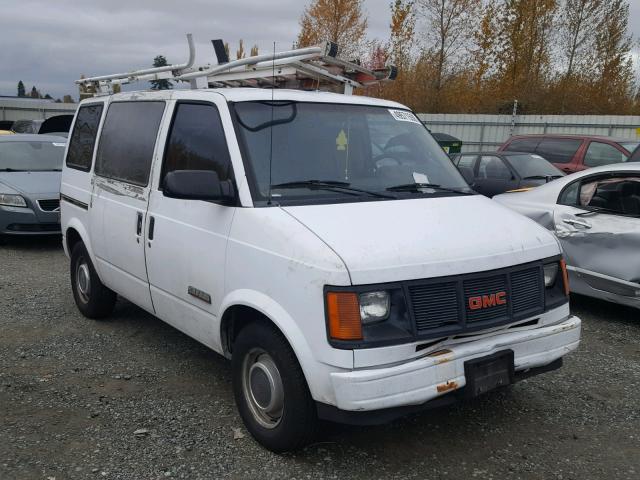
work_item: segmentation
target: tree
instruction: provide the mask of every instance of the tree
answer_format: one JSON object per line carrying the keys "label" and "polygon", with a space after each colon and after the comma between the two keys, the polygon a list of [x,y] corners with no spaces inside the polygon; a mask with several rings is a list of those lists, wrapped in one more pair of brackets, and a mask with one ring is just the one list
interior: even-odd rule
{"label": "tree", "polygon": [[74,103],[73,98],[72,99],[71,95],[64,95],[63,98],[63,103]]}
{"label": "tree", "polygon": [[599,22],[596,30],[594,54],[593,59],[596,77],[594,103],[598,104],[600,114],[611,111],[621,114],[625,113],[630,107],[631,103],[633,79],[633,67],[631,56],[632,37],[628,34],[629,5],[626,0],[608,0],[604,13]]}
{"label": "tree", "polygon": [[463,47],[468,46],[473,36],[473,29],[479,15],[482,0],[418,0],[418,5],[427,23],[426,37],[427,43],[426,49],[423,55],[422,62],[433,63],[433,86],[434,90],[433,101],[433,109],[439,112],[440,94],[443,87],[443,82],[446,75],[456,70],[453,60],[457,59]]}
{"label": "tree", "polygon": [[[158,80],[150,80],[151,85],[151,89],[156,90],[172,89],[172,84],[169,80],[165,79]],[[169,65],[166,59],[163,55],[159,55],[154,58],[153,63],[153,67],[162,67]]]}
{"label": "tree", "polygon": [[566,68],[562,76],[559,87],[561,99],[560,104],[560,113],[564,113],[569,95],[571,95],[573,102],[577,101],[583,88],[583,84],[593,69],[593,64],[590,59],[594,46],[594,41],[600,20],[604,14],[606,4],[605,0],[565,0],[561,8],[560,15],[561,20],[559,26],[559,48],[561,57],[566,63]]}
{"label": "tree", "polygon": [[378,67],[383,66],[388,57],[389,62],[398,68],[398,78],[384,90],[389,98],[406,104],[414,101],[416,95],[412,65],[413,60],[416,21],[415,0],[394,0],[391,4],[390,38],[386,49],[379,48],[374,53],[382,65],[375,65]]}
{"label": "tree", "polygon": [[241,59],[246,58],[246,53],[244,49],[244,44],[242,39],[240,39],[239,42],[239,47],[237,51],[236,52],[236,57],[237,59]]}
{"label": "tree", "polygon": [[306,8],[300,20],[301,29],[297,42],[300,47],[312,46],[328,40],[336,43],[340,46],[339,56],[350,60],[362,57],[366,49],[366,34],[368,21],[363,10],[363,0],[312,0],[311,4]]}
{"label": "tree", "polygon": [[510,111],[513,98],[518,98],[522,107],[532,112],[534,104],[544,98],[544,89],[551,64],[551,42],[557,5],[557,0],[503,0],[499,8],[498,23],[499,32],[495,48],[495,61],[500,79],[498,83],[505,106]]}
{"label": "tree", "polygon": [[30,93],[30,97],[33,98],[37,99],[41,98],[41,96],[35,86],[33,86]]}
{"label": "tree", "polygon": [[251,48],[250,56],[257,56],[259,53],[259,49],[257,44]]}
{"label": "tree", "polygon": [[21,79],[18,83],[17,90],[17,96],[20,97],[26,97],[26,93],[24,84]]}

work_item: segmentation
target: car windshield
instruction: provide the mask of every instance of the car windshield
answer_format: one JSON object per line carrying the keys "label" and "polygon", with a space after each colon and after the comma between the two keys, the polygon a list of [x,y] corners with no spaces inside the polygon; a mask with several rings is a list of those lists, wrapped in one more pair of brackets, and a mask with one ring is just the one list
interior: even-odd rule
{"label": "car windshield", "polygon": [[627,150],[627,151],[632,152],[640,145],[640,142],[621,142],[620,145]]}
{"label": "car windshield", "polygon": [[37,141],[10,141],[6,142],[0,142],[0,171],[44,171],[61,170],[65,148],[65,142]]}
{"label": "car windshield", "polygon": [[522,154],[518,155],[510,155],[507,157],[509,162],[519,175],[521,178],[554,176],[563,176],[564,174],[558,169],[542,157],[534,154]]}
{"label": "car windshield", "polygon": [[[252,194],[257,205],[268,200],[270,189],[272,200],[279,203],[315,203],[400,198],[433,195],[457,195],[471,191],[445,153],[413,113],[409,111],[370,106],[275,101],[277,102],[241,102],[234,105],[238,127],[244,148],[245,166],[252,184]],[[407,188],[414,184],[420,184],[420,188]]]}

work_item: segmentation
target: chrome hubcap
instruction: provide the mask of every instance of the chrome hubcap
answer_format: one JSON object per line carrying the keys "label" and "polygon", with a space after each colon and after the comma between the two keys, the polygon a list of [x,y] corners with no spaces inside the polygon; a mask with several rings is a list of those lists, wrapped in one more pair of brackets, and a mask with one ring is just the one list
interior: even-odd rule
{"label": "chrome hubcap", "polygon": [[263,350],[257,348],[251,350],[244,359],[242,376],[243,382],[243,393],[252,414],[257,422],[265,428],[274,428],[279,424],[282,417],[284,402],[284,393],[281,376],[271,356]]}
{"label": "chrome hubcap", "polygon": [[82,261],[78,264],[76,271],[76,284],[78,293],[83,302],[86,303],[89,301],[89,297],[91,292],[91,285],[89,268],[86,262]]}

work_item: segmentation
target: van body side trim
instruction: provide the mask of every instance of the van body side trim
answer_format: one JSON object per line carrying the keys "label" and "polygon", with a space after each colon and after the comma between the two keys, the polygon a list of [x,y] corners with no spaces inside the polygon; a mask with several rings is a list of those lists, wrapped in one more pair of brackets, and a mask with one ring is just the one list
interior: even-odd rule
{"label": "van body side trim", "polygon": [[81,208],[85,210],[88,210],[88,204],[87,204],[76,199],[63,194],[60,195],[61,200],[66,201],[66,202]]}

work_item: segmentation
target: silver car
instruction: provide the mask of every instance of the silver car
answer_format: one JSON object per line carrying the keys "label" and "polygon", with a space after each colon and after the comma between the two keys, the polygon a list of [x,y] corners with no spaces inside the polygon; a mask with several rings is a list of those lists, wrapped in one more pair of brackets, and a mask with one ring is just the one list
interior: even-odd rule
{"label": "silver car", "polygon": [[11,235],[60,234],[60,202],[59,197],[62,165],[67,138],[44,135],[17,134],[0,137],[0,238]]}
{"label": "silver car", "polygon": [[570,287],[573,292],[630,306],[640,309],[640,163],[624,163],[593,168],[567,176],[558,180],[524,192],[508,193],[492,197],[497,201],[537,222],[555,233],[563,247],[570,277]]}

